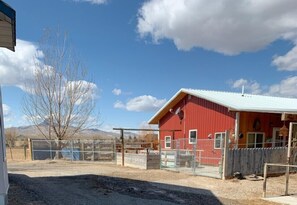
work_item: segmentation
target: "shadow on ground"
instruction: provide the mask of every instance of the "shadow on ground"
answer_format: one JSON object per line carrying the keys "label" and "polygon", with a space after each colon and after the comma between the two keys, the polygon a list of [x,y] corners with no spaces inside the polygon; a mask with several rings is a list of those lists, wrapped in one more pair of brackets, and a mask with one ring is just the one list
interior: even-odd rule
{"label": "shadow on ground", "polygon": [[91,204],[104,204],[119,205],[125,204],[134,205],[139,204],[143,205],[156,204],[166,205],[179,204],[195,205],[206,204],[210,204],[214,205],[223,203],[208,190],[191,188],[187,187],[165,184],[135,180],[121,178],[96,175],[65,176],[59,177],[29,177],[25,175],[15,174],[9,174],[10,186],[8,197],[8,201],[10,205],[19,204],[28,204],[33,205],[38,204],[42,205],[47,204],[55,205],[64,204]]}

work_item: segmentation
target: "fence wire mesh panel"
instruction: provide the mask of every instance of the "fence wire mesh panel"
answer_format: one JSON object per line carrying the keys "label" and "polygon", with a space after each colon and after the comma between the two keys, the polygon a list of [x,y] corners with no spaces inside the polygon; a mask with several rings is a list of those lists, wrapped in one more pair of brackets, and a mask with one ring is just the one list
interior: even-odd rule
{"label": "fence wire mesh panel", "polygon": [[75,161],[115,161],[116,157],[116,144],[114,140],[55,140],[32,140],[32,160],[61,159]]}
{"label": "fence wire mesh panel", "polygon": [[222,164],[223,160],[222,155],[222,149],[215,149],[214,143],[215,143],[214,139],[199,139],[194,143],[189,142],[189,139],[176,139],[178,140],[164,141],[160,141],[160,156],[161,154],[160,168],[173,171],[191,173],[189,174],[207,176],[217,178],[222,178]]}

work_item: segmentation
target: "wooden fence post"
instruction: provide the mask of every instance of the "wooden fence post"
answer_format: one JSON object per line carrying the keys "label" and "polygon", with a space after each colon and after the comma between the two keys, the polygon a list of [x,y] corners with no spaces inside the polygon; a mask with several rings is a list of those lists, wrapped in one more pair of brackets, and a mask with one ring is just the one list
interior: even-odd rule
{"label": "wooden fence post", "polygon": [[226,178],[228,166],[226,165],[228,165],[228,161],[229,147],[229,131],[226,131],[225,134],[224,144],[223,157],[222,155],[223,159],[223,163],[222,161],[223,164],[221,165],[223,169],[222,170],[222,179],[225,180]]}
{"label": "wooden fence post", "polygon": [[266,196],[266,191],[267,177],[267,165],[268,167],[267,163],[265,163],[264,168],[264,174],[263,189],[263,198],[267,197]]}
{"label": "wooden fence post", "polygon": [[121,145],[123,146],[121,146],[122,160],[122,166],[124,166],[124,130],[123,129],[119,130],[121,131]]}
{"label": "wooden fence post", "polygon": [[28,144],[29,154],[28,159],[29,159],[33,160],[32,155],[33,157],[32,152],[32,141],[29,137],[28,140]]}

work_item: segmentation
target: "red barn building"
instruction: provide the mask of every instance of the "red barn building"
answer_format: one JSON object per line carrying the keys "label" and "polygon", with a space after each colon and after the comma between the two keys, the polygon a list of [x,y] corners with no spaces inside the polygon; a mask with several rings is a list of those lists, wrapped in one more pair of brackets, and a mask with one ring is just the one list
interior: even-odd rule
{"label": "red barn building", "polygon": [[[221,155],[221,150],[223,143],[223,139],[225,135],[225,131],[229,131],[229,145],[235,147],[254,148],[276,146],[284,146],[286,142],[286,127],[288,127],[289,121],[282,121],[282,114],[286,113],[297,114],[297,99],[240,93],[187,89],[181,89],[149,120],[149,124],[157,124],[160,130],[182,130],[179,132],[160,132],[159,138],[162,149],[173,149],[176,147],[174,140],[184,138],[183,143],[179,143],[179,148],[188,149],[192,149],[193,144],[197,144],[203,155],[207,155],[217,157]],[[219,163],[215,160],[209,164]]]}

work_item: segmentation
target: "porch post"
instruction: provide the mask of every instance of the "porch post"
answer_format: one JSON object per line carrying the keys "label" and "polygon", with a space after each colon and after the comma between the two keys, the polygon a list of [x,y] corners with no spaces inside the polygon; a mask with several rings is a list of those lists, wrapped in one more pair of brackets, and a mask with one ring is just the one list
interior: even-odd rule
{"label": "porch post", "polygon": [[[287,165],[291,164],[290,163],[291,149],[292,136],[293,124],[294,123],[290,122],[289,127],[289,135],[288,144],[287,159]],[[286,178],[286,182],[285,195],[288,196],[289,180],[290,167],[288,165],[286,168],[286,175],[285,173]]]}
{"label": "porch post", "polygon": [[121,165],[124,166],[124,163],[125,159],[124,161],[125,156],[124,151],[124,130],[122,129],[120,130],[121,134],[121,138],[120,136],[121,140],[121,147],[122,161]]}
{"label": "porch post", "polygon": [[224,147],[222,155],[223,155],[222,157],[223,162],[221,166],[222,166],[222,177],[220,177],[224,180],[226,179],[228,167],[228,162],[229,146],[229,135],[230,133],[227,129],[225,132]]}
{"label": "porch post", "polygon": [[240,112],[236,112],[235,125],[235,132],[234,130],[235,134],[235,144],[236,142],[235,147],[236,148],[238,148],[239,135],[239,131],[240,117]]}

